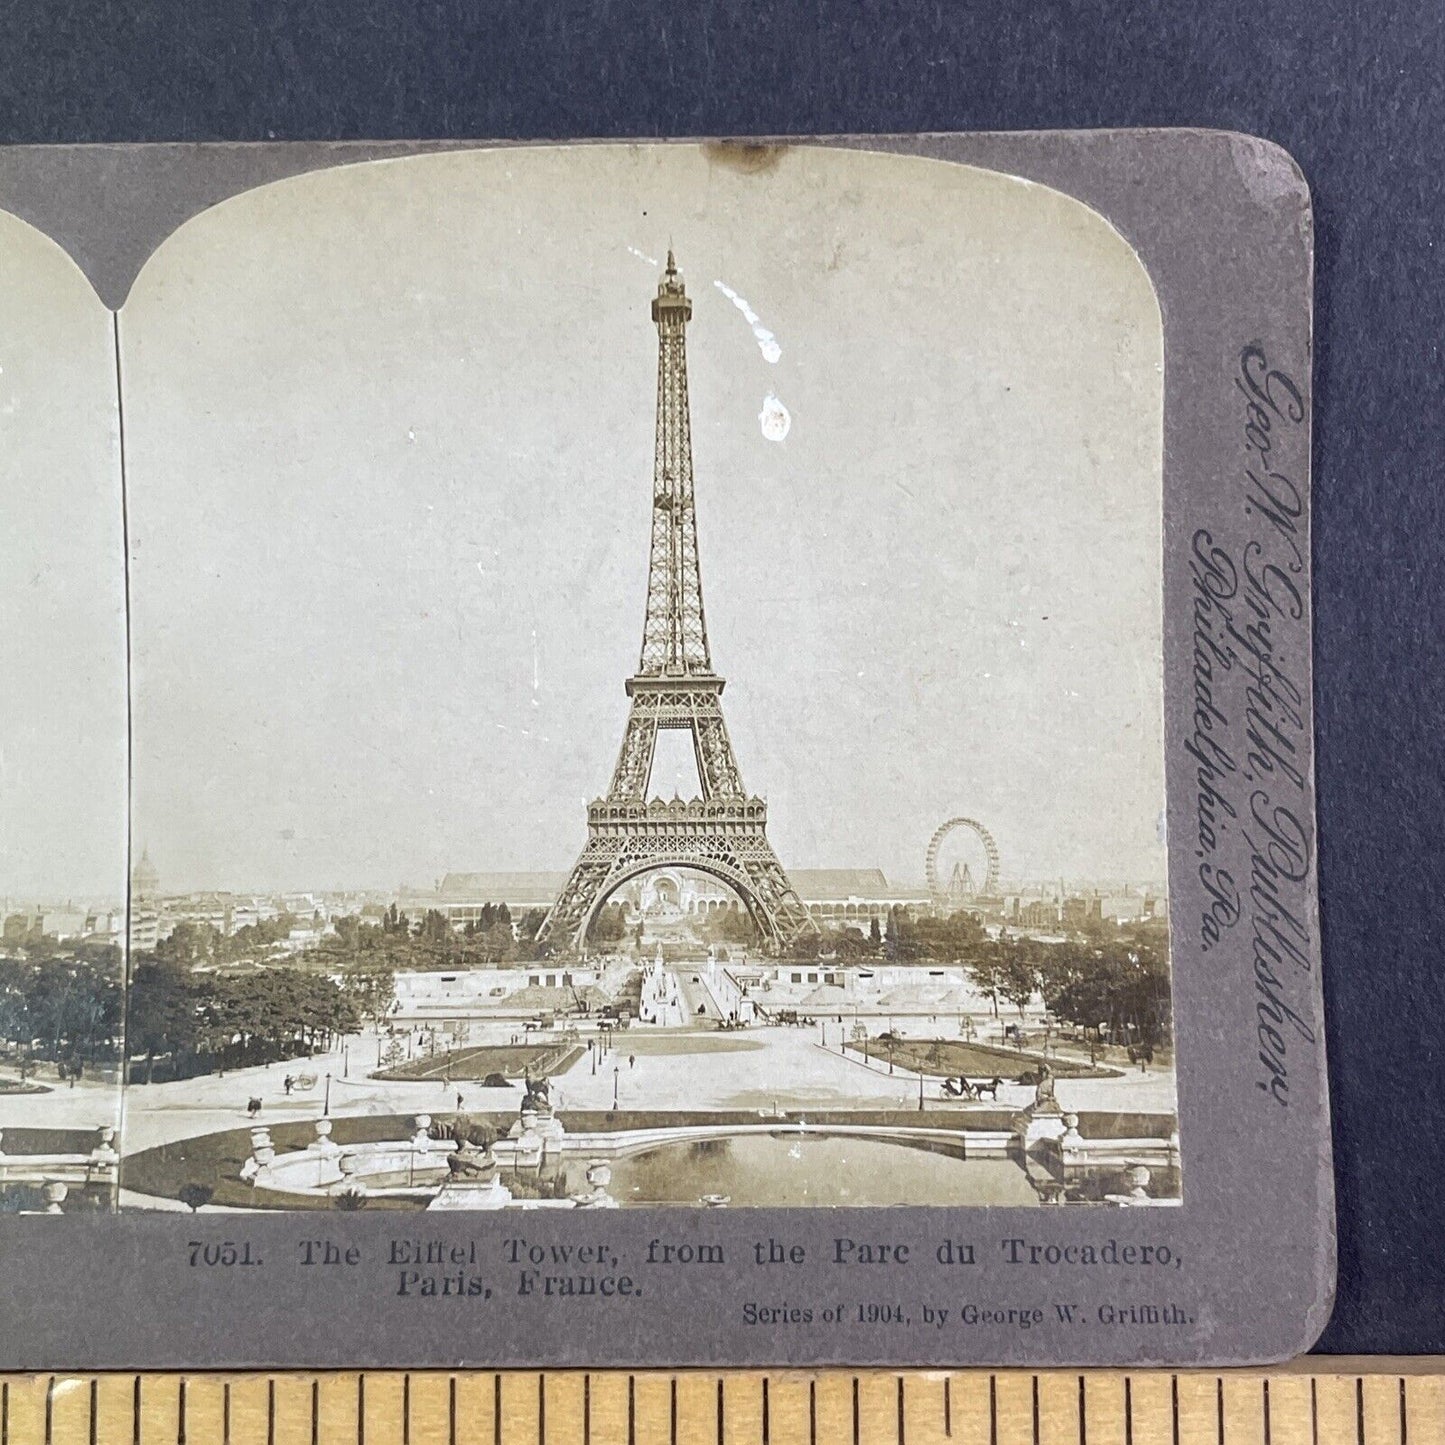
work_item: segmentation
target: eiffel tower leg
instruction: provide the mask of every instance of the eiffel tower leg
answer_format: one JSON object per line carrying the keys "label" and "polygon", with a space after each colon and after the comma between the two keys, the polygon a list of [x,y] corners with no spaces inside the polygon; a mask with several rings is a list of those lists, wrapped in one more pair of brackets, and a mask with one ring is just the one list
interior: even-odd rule
{"label": "eiffel tower leg", "polygon": [[743,796],[744,790],[721,709],[715,697],[695,713],[693,724],[694,742],[704,797],[729,796]]}
{"label": "eiffel tower leg", "polygon": [[656,746],[658,727],[657,714],[646,711],[642,698],[634,698],[608,797],[615,800],[626,799],[643,800],[650,776]]}
{"label": "eiffel tower leg", "polygon": [[819,933],[817,925],[789,881],[781,864],[766,837],[758,837],[739,850],[739,867],[747,878],[750,889],[771,918],[777,944],[785,946],[800,937]]}
{"label": "eiffel tower leg", "polygon": [[605,894],[615,863],[616,849],[602,840],[590,840],[570,874],[568,880],[538,931],[537,939],[562,952],[580,951],[583,940],[579,935],[599,898]]}

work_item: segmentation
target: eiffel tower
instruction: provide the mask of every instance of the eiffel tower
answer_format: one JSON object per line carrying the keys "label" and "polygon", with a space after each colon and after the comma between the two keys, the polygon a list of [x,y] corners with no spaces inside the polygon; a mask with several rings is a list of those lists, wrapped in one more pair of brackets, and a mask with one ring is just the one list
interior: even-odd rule
{"label": "eiffel tower", "polygon": [[[588,805],[588,837],[582,853],[537,935],[563,951],[581,952],[590,923],[606,899],[627,881],[663,866],[694,868],[727,883],[738,893],[768,944],[776,949],[816,926],[793,888],[766,835],[766,802],[746,793],[720,706],[725,680],[713,672],[703,606],[695,515],[685,338],[692,307],[671,251],[650,312],[660,335],[649,580],[639,667],[625,684],[632,706],[608,794]],[[660,728],[690,731],[702,797],[689,800],[646,798]]]}

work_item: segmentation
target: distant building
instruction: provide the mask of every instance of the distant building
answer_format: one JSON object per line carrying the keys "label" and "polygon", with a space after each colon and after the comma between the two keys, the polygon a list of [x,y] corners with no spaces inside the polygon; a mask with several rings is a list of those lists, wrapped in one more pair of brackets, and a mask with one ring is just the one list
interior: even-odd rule
{"label": "distant building", "polygon": [[891,883],[879,868],[854,868],[850,869],[795,869],[789,873],[795,889],[816,921],[848,926],[855,924],[866,929],[873,918],[883,923],[895,907],[913,915],[931,910],[931,896],[926,888]]}
{"label": "distant building", "polygon": [[142,857],[134,866],[131,876],[131,899],[149,902],[155,900],[159,892],[159,876],[158,871],[149,859],[148,847],[143,847]]}
{"label": "distant building", "polygon": [[[568,878],[564,872],[453,872],[445,875],[435,892],[405,888],[395,897],[399,911],[414,919],[432,910],[442,913],[457,930],[479,920],[483,906],[505,903],[516,922],[529,909],[549,910]],[[796,869],[788,874],[798,895],[816,920],[845,926],[855,924],[866,930],[871,919],[885,920],[894,907],[913,913],[927,912],[932,904],[925,888],[890,883],[880,868],[853,869]],[[706,914],[738,907],[737,897],[728,886],[699,872],[682,867],[661,870],[663,894],[685,914]],[[661,894],[652,875],[620,889],[614,900],[635,909],[645,908]]]}
{"label": "distant building", "polygon": [[1015,916],[1019,925],[1028,929],[1056,930],[1062,922],[1062,907],[1057,901],[1050,899],[1019,900]]}
{"label": "distant building", "polygon": [[530,909],[549,910],[566,881],[567,875],[562,872],[454,872],[446,874],[435,892],[405,889],[397,895],[396,904],[401,913],[415,920],[432,911],[440,912],[457,931],[480,921],[482,909],[505,903],[515,922]]}
{"label": "distant building", "polygon": [[1103,921],[1102,899],[1095,896],[1080,897],[1074,896],[1064,898],[1062,906],[1062,921],[1067,928],[1082,928],[1086,923]]}
{"label": "distant building", "polygon": [[131,872],[128,923],[128,942],[130,950],[144,952],[154,951],[160,939],[159,873],[148,857],[148,846],[143,848],[142,855]]}
{"label": "distant building", "polygon": [[1101,913],[1104,919],[1118,923],[1135,922],[1145,917],[1146,898],[1136,894],[1111,895],[1100,898]]}
{"label": "distant building", "polygon": [[149,952],[155,949],[160,940],[160,916],[154,909],[146,905],[138,905],[133,901],[130,914],[129,945],[132,951]]}
{"label": "distant building", "polygon": [[88,915],[86,911],[69,908],[47,909],[37,915],[36,929],[42,936],[62,940],[70,940],[85,937]]}
{"label": "distant building", "polygon": [[395,1001],[391,1016],[396,1023],[432,1022],[444,1018],[470,1018],[493,1012],[502,1017],[517,1017],[543,1006],[560,1007],[592,998],[580,991],[594,989],[600,979],[598,969],[582,966],[564,968],[535,965],[499,969],[439,971],[399,971],[395,976]]}

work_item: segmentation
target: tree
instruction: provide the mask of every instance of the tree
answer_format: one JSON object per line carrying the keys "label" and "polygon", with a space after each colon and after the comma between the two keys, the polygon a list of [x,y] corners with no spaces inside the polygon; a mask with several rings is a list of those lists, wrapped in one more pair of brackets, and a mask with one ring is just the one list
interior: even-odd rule
{"label": "tree", "polygon": [[376,1023],[387,1016],[395,999],[395,971],[384,962],[369,960],[354,965],[343,975],[342,988],[353,1003],[362,1019]]}
{"label": "tree", "polygon": [[1039,962],[1040,987],[1047,1007],[1059,1018],[1107,1041],[1130,1040],[1151,1048],[1167,1041],[1171,1031],[1172,1000],[1167,953],[1160,939],[1142,930],[1095,943],[1078,940],[1046,946]]}
{"label": "tree", "polygon": [[145,1056],[146,1067],[145,1083],[152,1082],[156,1054],[181,1054],[194,1047],[198,1034],[197,1002],[188,967],[158,955],[150,961],[139,963],[132,975],[127,1016],[126,1049],[130,1057]]}
{"label": "tree", "polygon": [[600,945],[621,942],[627,934],[626,913],[623,905],[616,903],[607,903],[599,911],[588,931],[588,941]]}
{"label": "tree", "polygon": [[445,944],[450,941],[452,932],[450,923],[445,914],[436,909],[428,909],[417,928],[417,937],[428,942]]}
{"label": "tree", "polygon": [[154,953],[158,960],[189,969],[199,964],[210,963],[216,959],[222,934],[211,925],[187,920],[179,923],[167,937],[159,941]]}
{"label": "tree", "polygon": [[911,917],[902,905],[894,905],[889,911],[883,941],[885,956],[891,961],[909,963],[931,958],[933,954],[928,945],[923,926]]}
{"label": "tree", "polygon": [[875,915],[870,919],[869,934],[870,945],[876,952],[881,950],[883,941],[879,918]]}
{"label": "tree", "polygon": [[[156,1056],[170,1054],[177,1077],[212,1068],[270,1062],[277,1059],[304,1056],[329,1045],[334,1036],[356,1032],[362,1022],[356,998],[327,975],[291,967],[272,967],[239,974],[211,974],[199,979],[173,962],[156,960],[139,963],[132,980],[127,1045],[127,1057],[146,1057],[145,1083],[152,1082]],[[379,980],[370,980],[367,985],[376,1001],[385,995]]]}
{"label": "tree", "polygon": [[524,959],[536,959],[544,956],[547,950],[547,945],[538,941],[537,934],[546,918],[546,909],[532,908],[525,912],[517,928],[517,957]]}
{"label": "tree", "polygon": [[[756,947],[761,941],[761,936],[752,915],[745,907],[738,906],[716,910],[703,916],[700,922],[699,931],[704,939],[710,942],[734,944]],[[800,942],[806,945],[809,934],[800,935]]]}
{"label": "tree", "polygon": [[340,949],[354,958],[360,954],[362,945],[362,924],[360,918],[353,916],[343,916],[334,920],[333,927]]}
{"label": "tree", "polygon": [[1004,989],[1003,969],[997,945],[990,945],[968,964],[966,970],[971,980],[980,992],[991,1001],[994,1017],[999,1017],[999,1001]]}
{"label": "tree", "polygon": [[998,973],[999,988],[1005,998],[1016,1006],[1021,1018],[1038,987],[1038,972],[1030,959],[1016,948],[1008,948],[1004,950]]}
{"label": "tree", "polygon": [[211,1185],[199,1182],[187,1182],[178,1192],[178,1198],[195,1214],[213,1197],[214,1189]]}

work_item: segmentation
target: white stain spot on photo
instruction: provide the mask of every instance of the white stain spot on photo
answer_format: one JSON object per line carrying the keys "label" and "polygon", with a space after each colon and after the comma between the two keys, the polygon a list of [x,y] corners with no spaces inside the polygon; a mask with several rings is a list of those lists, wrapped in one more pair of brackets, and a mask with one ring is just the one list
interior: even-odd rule
{"label": "white stain spot on photo", "polygon": [[791,416],[787,408],[775,394],[770,392],[764,399],[758,418],[763,436],[768,440],[781,443],[787,436],[791,426]]}
{"label": "white stain spot on photo", "polygon": [[658,261],[632,245],[628,245],[627,249],[629,253],[645,262],[649,265],[655,267],[659,265]]}
{"label": "white stain spot on photo", "polygon": [[747,300],[721,280],[715,280],[714,285],[739,310],[750,327],[764,359],[771,364],[777,364],[781,357],[781,347],[774,333],[762,325],[761,320]]}

